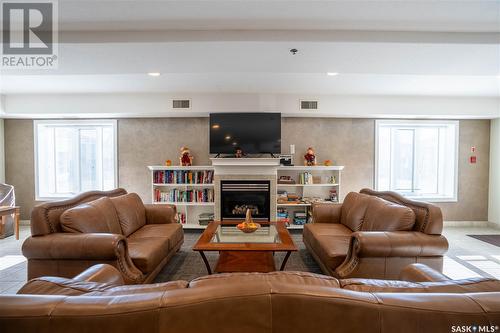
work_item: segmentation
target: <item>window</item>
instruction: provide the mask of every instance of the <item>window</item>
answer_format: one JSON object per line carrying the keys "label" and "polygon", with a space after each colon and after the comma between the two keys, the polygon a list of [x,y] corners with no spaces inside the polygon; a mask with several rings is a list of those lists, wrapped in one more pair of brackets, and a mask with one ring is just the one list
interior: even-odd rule
{"label": "window", "polygon": [[35,153],[35,168],[36,196],[38,200],[69,197],[82,192],[92,190],[106,190],[113,189],[116,185],[116,163],[117,159],[116,126],[116,120],[103,120],[59,121],[34,121]]}
{"label": "window", "polygon": [[403,195],[411,198],[433,201],[457,201],[458,132],[459,128],[458,121],[419,121],[379,120],[376,124],[376,144],[375,187],[379,190],[389,190],[398,192]]}

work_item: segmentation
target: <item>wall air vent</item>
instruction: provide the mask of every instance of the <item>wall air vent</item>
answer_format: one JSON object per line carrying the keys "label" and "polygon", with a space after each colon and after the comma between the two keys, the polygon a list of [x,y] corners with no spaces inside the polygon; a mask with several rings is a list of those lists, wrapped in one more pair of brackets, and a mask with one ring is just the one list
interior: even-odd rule
{"label": "wall air vent", "polygon": [[300,103],[300,109],[303,110],[317,110],[318,108],[318,101],[306,100],[301,100]]}
{"label": "wall air vent", "polygon": [[190,100],[188,100],[174,99],[172,105],[173,109],[190,109]]}

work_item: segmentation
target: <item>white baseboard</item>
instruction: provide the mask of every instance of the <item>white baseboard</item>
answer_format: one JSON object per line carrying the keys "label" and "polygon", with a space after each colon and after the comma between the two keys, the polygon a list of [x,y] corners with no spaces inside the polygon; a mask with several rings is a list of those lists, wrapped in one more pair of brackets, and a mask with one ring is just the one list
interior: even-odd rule
{"label": "white baseboard", "polygon": [[495,223],[487,221],[444,221],[444,226],[447,227],[478,227],[489,228],[500,229],[500,224]]}

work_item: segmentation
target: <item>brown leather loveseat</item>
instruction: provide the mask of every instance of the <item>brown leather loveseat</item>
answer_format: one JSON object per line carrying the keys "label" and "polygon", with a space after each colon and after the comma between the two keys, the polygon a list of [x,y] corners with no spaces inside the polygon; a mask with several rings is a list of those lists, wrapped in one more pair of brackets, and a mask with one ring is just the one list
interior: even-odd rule
{"label": "brown leather loveseat", "polygon": [[314,223],[305,225],[303,235],[304,244],[325,273],[340,278],[357,277],[383,279],[395,279],[403,267],[413,263],[423,263],[438,271],[442,271],[443,255],[448,250],[448,243],[445,237],[441,235],[443,223],[441,209],[433,204],[409,200],[394,192],[379,192],[364,188],[360,193],[352,192],[347,195],[342,204],[314,204],[312,210]]}
{"label": "brown leather loveseat", "polygon": [[30,281],[15,295],[0,295],[0,326],[2,333],[25,332],[77,333],[82,332],[108,333],[117,332],[129,333],[146,332],[152,333],[169,332],[195,333],[206,332],[275,333],[331,332],[360,333],[375,332],[379,333],[400,332],[411,333],[444,332],[466,332],[457,328],[476,326],[476,332],[493,332],[500,323],[500,281],[486,278],[451,280],[427,267],[417,264],[404,269],[401,275],[406,281],[354,279],[340,280],[333,277],[302,272],[244,273],[211,275],[190,281],[176,281],[146,285],[123,286],[120,274],[110,265],[96,265],[72,279],[44,277]]}
{"label": "brown leather loveseat", "polygon": [[105,263],[110,264],[118,269],[127,284],[149,283],[158,274],[161,269],[182,245],[184,237],[181,225],[175,222],[176,210],[174,205],[144,205],[138,195],[134,193],[128,194],[123,188],[110,191],[94,191],[83,193],[71,199],[45,203],[37,206],[32,210],[31,227],[31,235],[22,246],[23,255],[28,259],[28,279],[45,276],[71,277],[94,264]]}

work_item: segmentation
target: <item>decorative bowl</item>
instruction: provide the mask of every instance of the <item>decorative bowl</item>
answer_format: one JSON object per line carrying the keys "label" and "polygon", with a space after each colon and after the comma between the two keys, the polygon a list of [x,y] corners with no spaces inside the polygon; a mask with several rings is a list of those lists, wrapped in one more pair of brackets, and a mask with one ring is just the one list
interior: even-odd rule
{"label": "decorative bowl", "polygon": [[237,227],[238,229],[245,233],[252,233],[259,229],[262,226],[258,223],[241,223],[237,225]]}

